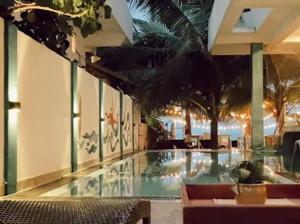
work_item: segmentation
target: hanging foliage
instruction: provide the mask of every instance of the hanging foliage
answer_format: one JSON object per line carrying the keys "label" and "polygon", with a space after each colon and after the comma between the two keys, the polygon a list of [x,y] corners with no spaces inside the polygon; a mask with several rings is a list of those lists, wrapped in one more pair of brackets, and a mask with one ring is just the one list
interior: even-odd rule
{"label": "hanging foliage", "polygon": [[[68,48],[69,44],[66,37],[73,34],[74,27],[78,27],[81,31],[81,35],[85,38],[99,31],[103,27],[99,21],[100,17],[110,18],[111,14],[111,7],[105,4],[106,0],[4,0],[0,2],[0,15],[6,19],[13,21],[19,28],[21,30],[43,44],[61,54],[65,54],[65,50]],[[104,13],[99,12],[103,12],[99,9],[102,8]]]}

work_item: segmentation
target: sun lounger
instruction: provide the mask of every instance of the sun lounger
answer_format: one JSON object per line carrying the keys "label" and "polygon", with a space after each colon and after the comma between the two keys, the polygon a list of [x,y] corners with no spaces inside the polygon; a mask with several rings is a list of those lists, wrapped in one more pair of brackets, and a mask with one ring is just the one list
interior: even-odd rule
{"label": "sun lounger", "polygon": [[80,198],[62,198],[60,199],[26,199],[4,200],[0,201],[0,223],[7,224],[66,224],[70,223],[79,224],[91,224],[95,223],[106,224],[134,224],[143,219],[143,224],[150,224],[150,201],[145,201],[133,199],[114,199]]}

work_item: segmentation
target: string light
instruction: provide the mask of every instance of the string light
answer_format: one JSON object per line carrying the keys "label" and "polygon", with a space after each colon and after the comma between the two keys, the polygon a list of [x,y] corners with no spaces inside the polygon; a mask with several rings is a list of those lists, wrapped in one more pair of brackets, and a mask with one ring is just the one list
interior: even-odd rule
{"label": "string light", "polygon": [[266,120],[272,117],[273,117],[273,115],[275,114],[271,113],[265,117],[264,116],[264,120]]}
{"label": "string light", "polygon": [[275,124],[272,124],[264,126],[264,129],[269,129],[276,128],[277,125]]}
{"label": "string light", "polygon": [[[209,130],[210,126],[211,120],[206,117],[206,116],[202,114],[197,117],[197,115],[193,113],[191,113],[192,121],[193,126],[191,127],[205,130]],[[169,115],[174,116],[182,117],[182,115],[185,115],[185,111],[179,111],[183,108],[176,106],[172,108],[174,109],[165,109],[164,112]],[[224,131],[229,131],[234,130],[243,129],[247,127],[247,123],[242,125],[237,125],[219,126],[218,129]],[[230,116],[234,118],[239,118],[242,120],[251,118],[245,113],[240,114],[238,113],[232,112],[231,111]],[[185,125],[187,124],[185,120],[181,118],[176,118],[178,119],[173,119],[173,122]],[[272,118],[277,111],[278,110],[274,109],[273,112],[263,118],[265,120]],[[274,128],[278,125],[274,124],[270,124],[272,125],[267,125],[263,128],[265,129],[269,129]],[[297,114],[299,115],[299,111]],[[264,106],[265,108],[265,103]]]}

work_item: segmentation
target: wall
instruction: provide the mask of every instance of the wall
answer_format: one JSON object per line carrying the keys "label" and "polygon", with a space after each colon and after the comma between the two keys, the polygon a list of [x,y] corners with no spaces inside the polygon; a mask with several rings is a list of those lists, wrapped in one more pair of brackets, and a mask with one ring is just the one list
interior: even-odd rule
{"label": "wall", "polygon": [[211,14],[209,21],[208,28],[208,50],[211,51],[214,44],[216,40],[216,38],[225,15],[227,9],[231,1],[232,0],[217,0],[219,1],[214,1],[214,2]]}
{"label": "wall", "polygon": [[133,124],[132,119],[133,105],[132,100],[129,96],[125,95],[123,97],[124,106],[123,109],[123,113],[122,118],[123,116],[124,125],[122,126],[123,130],[123,152],[124,154],[128,153],[133,152]]}
{"label": "wall", "polygon": [[[18,191],[54,181],[71,172],[71,62],[53,52],[24,34],[17,31],[17,77],[9,91],[10,99],[21,103],[21,108],[16,114],[18,147],[17,152],[17,171]],[[80,110],[79,123],[79,135],[77,148],[79,169],[99,162],[99,119],[99,80],[79,67],[77,73],[77,87]],[[119,157],[121,152],[120,141],[120,92],[104,83],[102,117],[106,119],[102,123],[104,160]],[[4,22],[0,17],[0,147],[0,195],[3,195],[4,145],[4,60]],[[124,96],[124,153],[132,152],[133,131],[132,126],[132,101],[128,96]],[[138,139],[139,121],[136,126],[136,139]],[[140,122],[140,114],[136,117]]]}
{"label": "wall", "polygon": [[4,23],[3,19],[0,18],[0,196],[3,195],[4,170],[4,108],[4,59]]}
{"label": "wall", "polygon": [[[51,51],[22,33],[18,31],[18,51],[17,55],[19,82],[19,99],[21,103],[21,109],[19,114],[18,153],[17,164],[18,186],[18,190],[51,181],[69,172],[70,164],[70,134],[71,120],[70,116],[71,110],[70,77],[71,67],[70,62]],[[33,177],[39,177],[48,174],[37,181]]]}
{"label": "wall", "polygon": [[143,123],[140,123],[139,128],[139,149],[142,150],[147,149],[148,147],[148,125]]}
{"label": "wall", "polygon": [[103,113],[101,117],[104,118],[104,122],[102,122],[103,148],[103,160],[108,159],[120,156],[120,93],[116,90],[108,85],[104,83],[103,86]]}
{"label": "wall", "polygon": [[78,91],[79,111],[80,115],[79,126],[79,139],[77,147],[78,147],[78,160],[79,168],[83,168],[93,164],[99,160],[99,80],[81,68],[78,68],[78,87]]}
{"label": "wall", "polygon": [[139,150],[139,127],[141,120],[141,116],[139,106],[138,104],[134,103],[134,111],[133,109],[134,117],[134,125],[135,123],[134,128],[134,150]]}
{"label": "wall", "polygon": [[114,17],[117,21],[118,22],[120,27],[123,31],[128,39],[129,39],[130,43],[133,43],[133,28],[132,30],[133,25],[133,21],[132,17],[128,8],[128,5],[126,0],[109,0],[105,3],[108,4],[112,9],[112,13]]}

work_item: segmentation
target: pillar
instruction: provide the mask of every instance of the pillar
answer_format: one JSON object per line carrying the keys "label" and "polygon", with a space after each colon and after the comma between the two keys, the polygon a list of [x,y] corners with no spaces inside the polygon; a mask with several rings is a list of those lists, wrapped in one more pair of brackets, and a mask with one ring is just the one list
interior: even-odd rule
{"label": "pillar", "polygon": [[252,101],[251,105],[252,113],[252,119],[251,123],[252,131],[252,149],[262,149],[264,146],[264,135],[263,112],[263,101],[264,95],[263,88],[264,90],[263,83],[263,44],[259,43],[254,43],[256,44],[251,44],[252,66]]}
{"label": "pillar", "polygon": [[103,127],[102,127],[104,120],[104,106],[103,104],[104,100],[103,95],[104,97],[104,88],[103,90],[104,85],[103,80],[99,79],[99,114],[100,112],[99,119],[99,152],[100,162],[102,162],[104,160],[103,155],[104,157],[103,148],[103,132],[102,134]]}
{"label": "pillar", "polygon": [[71,168],[72,172],[76,172],[78,168],[77,160],[78,154],[77,144],[79,133],[79,122],[80,116],[78,100],[77,87],[77,63],[73,62],[71,64]]}
{"label": "pillar", "polygon": [[124,95],[120,90],[120,144],[121,160],[123,157],[124,152],[123,154],[124,149],[123,142],[123,137],[124,121],[124,100],[123,95]]}
{"label": "pillar", "polygon": [[4,41],[5,72],[4,77],[4,168],[5,190],[5,194],[11,194],[17,192],[17,152],[18,144],[17,146],[18,138],[18,113],[20,109],[21,105],[18,101],[18,86],[17,63],[17,30],[16,26],[9,22],[5,22]]}

